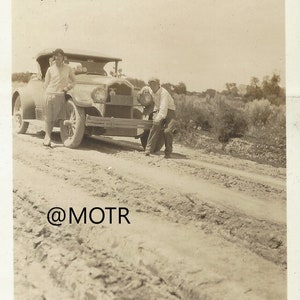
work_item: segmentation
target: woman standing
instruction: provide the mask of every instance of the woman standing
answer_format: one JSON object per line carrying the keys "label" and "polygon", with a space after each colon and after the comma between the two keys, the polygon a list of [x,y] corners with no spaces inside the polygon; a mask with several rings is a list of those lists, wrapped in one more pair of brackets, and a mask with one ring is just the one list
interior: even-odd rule
{"label": "woman standing", "polygon": [[56,49],[53,53],[54,62],[48,69],[45,76],[45,81],[44,85],[45,91],[45,136],[43,144],[45,146],[51,146],[51,135],[55,122],[60,120],[64,120],[66,116],[66,104],[65,93],[74,87],[75,83],[75,76],[73,71],[71,67],[64,63],[64,57],[65,55],[63,49]]}

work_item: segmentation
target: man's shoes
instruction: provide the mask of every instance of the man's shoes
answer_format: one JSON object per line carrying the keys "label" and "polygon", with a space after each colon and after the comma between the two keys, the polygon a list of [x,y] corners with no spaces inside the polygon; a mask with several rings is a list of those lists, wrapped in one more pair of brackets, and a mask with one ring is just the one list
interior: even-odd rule
{"label": "man's shoes", "polygon": [[171,154],[166,154],[165,153],[164,158],[168,159],[171,158]]}
{"label": "man's shoes", "polygon": [[145,151],[145,156],[150,156],[150,152],[149,151]]}

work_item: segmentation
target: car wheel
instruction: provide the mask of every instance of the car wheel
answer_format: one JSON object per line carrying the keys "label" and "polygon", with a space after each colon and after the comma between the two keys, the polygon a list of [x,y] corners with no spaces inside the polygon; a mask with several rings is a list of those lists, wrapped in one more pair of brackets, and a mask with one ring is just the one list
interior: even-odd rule
{"label": "car wheel", "polygon": [[83,108],[76,106],[74,102],[70,98],[66,104],[66,120],[60,122],[60,133],[62,141],[65,146],[69,148],[75,148],[79,146],[83,138],[85,130],[85,111]]}
{"label": "car wheel", "polygon": [[13,129],[16,133],[21,134],[27,133],[25,132],[27,131],[29,124],[29,122],[27,122],[23,121],[23,113],[21,100],[19,95],[17,97],[14,103],[13,110]]}

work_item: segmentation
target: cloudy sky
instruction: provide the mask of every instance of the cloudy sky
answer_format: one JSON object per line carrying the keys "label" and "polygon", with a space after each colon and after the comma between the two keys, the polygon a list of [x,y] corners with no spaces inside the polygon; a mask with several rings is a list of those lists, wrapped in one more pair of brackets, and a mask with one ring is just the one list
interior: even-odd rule
{"label": "cloudy sky", "polygon": [[159,76],[162,82],[178,83],[182,80],[190,91],[201,91],[208,88],[225,89],[225,82],[235,82],[239,84],[247,84],[253,75],[260,79],[275,72],[281,76],[284,85],[285,73],[284,0],[146,0],[19,0],[12,0],[12,72],[34,71],[35,67],[33,56],[42,49],[51,47],[88,49],[117,56],[123,59],[121,66],[125,75],[145,80],[151,76]]}

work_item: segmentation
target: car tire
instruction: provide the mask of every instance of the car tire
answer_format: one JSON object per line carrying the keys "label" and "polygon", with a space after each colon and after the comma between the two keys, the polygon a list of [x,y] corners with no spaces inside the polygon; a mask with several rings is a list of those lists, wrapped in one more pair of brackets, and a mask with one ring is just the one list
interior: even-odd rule
{"label": "car tire", "polygon": [[21,100],[19,95],[17,98],[15,100],[13,107],[13,118],[14,122],[13,127],[14,132],[18,133],[19,134],[25,134],[28,128],[29,124],[29,122],[27,122],[23,121],[23,112]]}
{"label": "car tire", "polygon": [[63,143],[65,147],[71,148],[75,148],[79,146],[82,141],[84,135],[85,129],[85,112],[84,108],[78,107],[70,98],[66,103],[66,120],[62,120],[60,123],[60,135]]}

